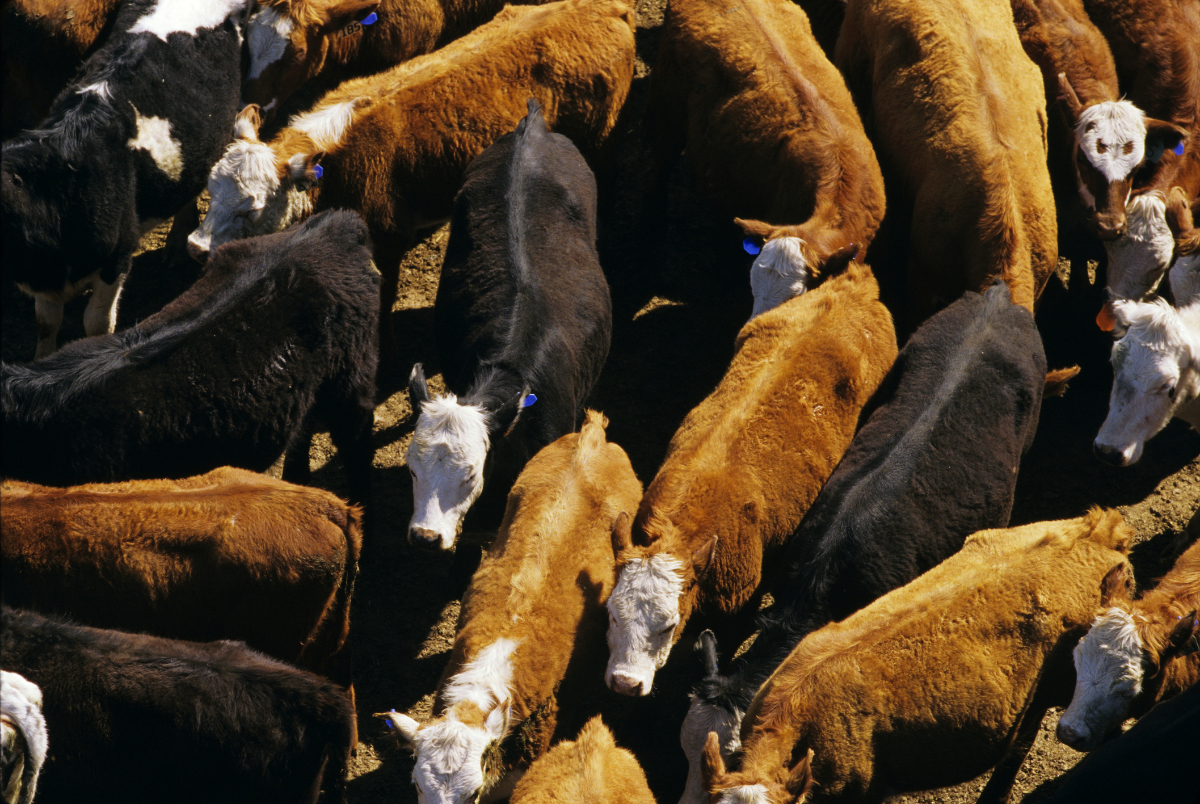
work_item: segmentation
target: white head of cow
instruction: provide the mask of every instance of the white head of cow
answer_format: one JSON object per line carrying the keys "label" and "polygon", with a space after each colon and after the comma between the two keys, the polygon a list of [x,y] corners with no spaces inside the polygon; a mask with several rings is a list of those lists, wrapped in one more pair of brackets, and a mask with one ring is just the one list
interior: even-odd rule
{"label": "white head of cow", "polygon": [[1142,664],[1142,644],[1132,617],[1123,607],[1112,607],[1094,621],[1091,629],[1074,648],[1076,683],[1072,701],[1061,717],[1057,729],[1059,741],[1081,751],[1089,751],[1096,747],[1108,731],[1122,722],[1129,711],[1133,700],[1141,691],[1143,675]]}
{"label": "white head of cow", "polygon": [[1166,221],[1166,201],[1161,193],[1153,191],[1131,198],[1126,207],[1126,233],[1115,240],[1105,241],[1104,246],[1108,256],[1107,285],[1111,298],[1141,300],[1155,290],[1171,262],[1175,241]]}
{"label": "white head of cow", "polygon": [[796,296],[804,293],[813,274],[812,267],[806,257],[803,241],[795,237],[778,237],[766,242],[757,256],[750,270],[750,281],[754,302],[750,320]]}
{"label": "white head of cow", "polygon": [[1118,300],[1112,304],[1118,327],[1126,329],[1122,337],[1114,343],[1111,358],[1114,376],[1108,415],[1094,442],[1094,452],[1100,460],[1115,466],[1129,466],[1140,458],[1146,440],[1158,433],[1176,415],[1195,424],[1200,414],[1197,398],[1200,394],[1200,302],[1181,309],[1172,308],[1164,299],[1147,303]]}
{"label": "white head of cow", "polygon": [[1129,101],[1107,101],[1088,106],[1080,111],[1075,126],[1076,141],[1087,160],[1110,182],[1119,182],[1128,177],[1141,163],[1145,155],[1146,121],[1144,112]]}
{"label": "white head of cow", "polygon": [[741,747],[740,728],[743,711],[731,712],[723,708],[706,703],[693,697],[687,714],[681,728],[680,743],[689,763],[688,775],[685,790],[678,804],[707,804],[708,797],[704,787],[701,768],[703,751],[709,732],[717,735],[722,758],[727,760]]}

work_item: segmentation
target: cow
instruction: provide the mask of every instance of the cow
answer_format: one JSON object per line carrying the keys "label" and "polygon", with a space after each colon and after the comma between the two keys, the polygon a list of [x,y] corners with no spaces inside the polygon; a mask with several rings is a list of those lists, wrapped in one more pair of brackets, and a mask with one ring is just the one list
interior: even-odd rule
{"label": "cow", "polygon": [[7,605],[67,616],[82,624],[194,641],[237,639],[269,655],[326,676],[346,687],[354,701],[350,670],[350,606],[362,541],[361,511],[326,491],[294,485],[242,469],[224,467],[200,476],[178,480],[146,480],[55,489],[6,479],[0,487],[4,515],[0,523],[0,596]]}
{"label": "cow", "polygon": [[1187,549],[1154,588],[1135,600],[1121,594],[1108,601],[1107,608],[1096,615],[1090,630],[1074,649],[1076,680],[1074,696],[1060,718],[1056,730],[1059,741],[1079,751],[1092,751],[1128,717],[1139,717],[1163,699],[1174,697],[1200,680],[1200,542]]}
{"label": "cow", "polygon": [[655,133],[655,204],[664,208],[667,173],[684,147],[698,179],[707,192],[740,217],[736,221],[753,241],[748,251],[762,246],[750,272],[754,301],[752,318],[804,291],[808,279],[844,249],[866,251],[885,212],[883,176],[843,79],[819,48],[805,12],[789,0],[749,0],[727,7],[704,0],[684,0],[670,3],[651,80]]}
{"label": "cow", "polygon": [[402,741],[413,749],[416,759],[412,777],[421,803],[503,799],[529,764],[547,751],[553,737],[576,733],[603,693],[604,603],[614,584],[611,533],[627,525],[643,490],[623,449],[605,440],[606,418],[591,410],[580,432],[565,435],[541,450],[528,463],[511,490],[503,524],[464,595],[457,634],[434,703],[435,718],[425,725],[394,711],[386,716]]}
{"label": "cow", "polygon": [[411,60],[379,75],[348,81],[326,95],[312,110],[296,117],[268,144],[257,139],[260,116],[255,106],[245,108],[236,123],[234,140],[209,177],[210,211],[189,240],[189,252],[202,262],[212,248],[229,240],[282,229],[315,209],[343,208],[359,209],[370,225],[377,263],[384,277],[380,298],[382,369],[392,370],[396,349],[389,321],[398,288],[400,260],[421,229],[447,221],[469,162],[523,119],[530,95],[540,101],[547,123],[583,148],[599,147],[613,129],[632,80],[634,56],[633,13],[621,0],[565,0],[540,7],[508,7],[491,22],[434,53]]}
{"label": "cow", "polygon": [[31,804],[36,793],[37,781],[48,750],[45,720],[42,714],[42,694],[37,686],[18,674],[0,670],[0,771],[3,775],[0,791],[6,804]]}
{"label": "cow", "polygon": [[532,765],[517,785],[510,799],[510,804],[656,804],[644,773],[633,754],[617,746],[611,733],[598,714],[586,723],[575,741],[561,741]]}
{"label": "cow", "polygon": [[861,410],[895,361],[897,350],[891,315],[878,299],[879,287],[869,267],[852,260],[822,271],[823,283],[746,323],[738,335],[733,360],[718,388],[689,413],[671,440],[666,457],[641,502],[631,531],[618,531],[614,546],[618,581],[608,602],[610,656],[605,678],[609,688],[624,695],[649,695],[655,676],[695,610],[734,629],[743,611],[755,612],[783,548],[849,444]]}
{"label": "cow", "polygon": [[283,479],[301,483],[308,477],[308,451],[315,416],[325,421],[347,471],[352,502],[369,504],[377,340],[376,295],[378,280],[370,262],[366,226],[355,212],[339,211],[319,215],[284,233],[231,244],[219,251],[196,283],[160,311],[127,331],[78,340],[49,358],[29,364],[0,364],[0,428],[6,448],[0,454],[0,468],[6,477],[57,486],[142,479],[190,477],[226,464],[264,472],[287,450]]}
{"label": "cow", "polygon": [[225,147],[238,105],[243,28],[252,4],[249,0],[212,0],[200,4],[175,0],[132,0],[121,7],[110,36],[55,101],[41,129],[22,133],[4,143],[0,170],[0,231],[4,239],[3,270],[23,291],[34,296],[38,330],[37,359],[55,352],[64,303],[90,286],[93,291],[83,318],[87,335],[114,332],[118,298],[141,236],[194,200]]}
{"label": "cow", "polygon": [[[435,337],[448,394],[431,398],[421,364],[415,365],[409,380],[410,401],[417,422],[405,459],[413,479],[414,509],[408,531],[408,542],[424,548],[451,550],[466,513],[483,491],[485,480],[502,495],[528,459],[542,447],[579,426],[585,402],[605,363],[611,340],[612,302],[596,249],[597,190],[593,174],[569,138],[548,131],[540,106],[531,98],[527,118],[473,161],[457,198],[434,308]],[[488,506],[481,505],[479,517],[489,517]]]}
{"label": "cow", "polygon": [[1055,206],[1046,161],[1046,118],[1043,86],[1037,69],[1022,50],[1009,6],[985,0],[934,0],[918,4],[900,0],[849,0],[834,59],[864,116],[884,172],[889,207],[899,229],[908,230],[906,303],[899,329],[905,333],[967,290],[985,290],[996,276],[1005,280],[1015,302],[1031,310],[1057,263]]}
{"label": "cow", "polygon": [[1015,495],[1018,463],[1033,443],[1045,384],[1046,358],[1032,314],[1013,302],[1000,280],[983,294],[970,292],[925,322],[907,342],[872,403],[875,408],[856,435],[786,547],[783,573],[770,589],[774,604],[759,617],[758,636],[723,677],[717,672],[715,638],[702,636],[707,676],[695,689],[679,738],[689,761],[688,784],[680,804],[704,801],[700,775],[701,755],[709,731],[717,731],[725,760],[737,749],[740,720],[758,689],[805,636],[829,622],[841,620],[886,593],[909,582],[958,550],[972,532],[1007,526]]}
{"label": "cow", "polygon": [[1195,220],[1200,214],[1200,196],[1189,201],[1180,188],[1173,188],[1167,200],[1166,221],[1174,240],[1174,264],[1169,274],[1169,284],[1175,304],[1181,308],[1191,304],[1200,293],[1200,227],[1195,227]]}
{"label": "cow", "polygon": [[328,802],[344,802],[354,712],[343,690],[326,680],[264,656],[235,641],[199,643],[87,627],[6,606],[0,607],[0,646],[6,667],[36,684],[44,695],[43,714],[53,748],[38,779],[37,802],[78,802],[82,790],[119,791],[122,802],[267,802],[315,804],[323,788]]}
{"label": "cow", "polygon": [[958,552],[908,584],[889,593],[844,620],[827,625],[806,637],[756,693],[741,728],[742,758],[739,770],[726,770],[715,732],[708,736],[702,764],[704,783],[714,804],[780,804],[801,799],[816,785],[818,801],[881,802],[889,795],[957,784],[996,766],[979,801],[1005,801],[1048,708],[1071,694],[1070,650],[1087,629],[1097,607],[1106,604],[1133,575],[1126,557],[1133,536],[1117,511],[1094,508],[1084,517],[974,533]]}

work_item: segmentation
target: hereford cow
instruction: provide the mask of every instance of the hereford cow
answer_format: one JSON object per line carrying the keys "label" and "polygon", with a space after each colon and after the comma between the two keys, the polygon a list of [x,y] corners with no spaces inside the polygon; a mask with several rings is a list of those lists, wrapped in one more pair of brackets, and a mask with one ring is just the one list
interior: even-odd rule
{"label": "hereford cow", "polygon": [[1170,572],[1154,588],[1136,601],[1120,594],[1108,602],[1108,608],[1097,615],[1089,632],[1074,649],[1076,683],[1074,696],[1057,724],[1058,740],[1080,751],[1092,751],[1128,717],[1139,717],[1162,700],[1178,694],[1200,681],[1200,618],[1200,543],[1195,543],[1181,555]]}
{"label": "hereford cow", "polygon": [[780,804],[793,801],[816,785],[820,801],[882,802],[888,795],[957,784],[976,777],[1000,761],[979,801],[1004,801],[1048,707],[1071,695],[1070,649],[1085,631],[1098,605],[1105,605],[1133,574],[1126,558],[1132,535],[1117,511],[1094,509],[1086,517],[973,534],[961,550],[904,587],[896,589],[842,621],[829,624],[804,639],[757,693],[741,725],[743,752],[740,770],[726,772],[716,734],[710,734],[703,755],[703,777],[714,804]]}
{"label": "hereford cow", "polygon": [[662,667],[694,610],[726,621],[743,610],[754,612],[786,539],[792,534],[850,442],[861,408],[880,384],[897,355],[891,316],[878,300],[878,285],[869,268],[853,261],[836,274],[827,269],[822,285],[747,322],[738,335],[733,362],[716,390],[687,416],[670,443],[666,458],[642,500],[632,530],[619,531],[613,547],[617,554],[617,582],[610,600],[608,687],[625,695],[649,695],[656,670]]}
{"label": "hereford cow", "polygon": [[315,416],[326,422],[346,468],[353,501],[366,504],[370,488],[377,321],[374,299],[379,283],[371,265],[365,225],[355,213],[341,211],[320,215],[285,233],[232,244],[216,253],[203,277],[158,313],[125,332],[79,340],[46,360],[20,365],[0,364],[3,449],[0,460],[4,476],[57,486],[133,479],[192,476],[226,464],[264,472],[287,450],[284,479],[307,479],[309,443]]}
{"label": "hereford cow", "polygon": [[627,526],[642,489],[623,450],[605,441],[606,418],[591,410],[580,433],[565,435],[533,456],[511,490],[504,522],[464,596],[454,646],[434,703],[435,719],[423,725],[400,713],[386,715],[416,755],[413,777],[421,803],[503,799],[529,764],[548,750],[553,736],[576,733],[603,693],[604,603],[613,585],[612,531]]}
{"label": "hereford cow", "polygon": [[2,736],[0,743],[0,771],[3,775],[0,785],[0,791],[6,804],[31,804],[36,793],[37,781],[48,750],[45,720],[42,714],[42,694],[37,686],[18,674],[0,670],[0,732]]}
{"label": "hereford cow", "polygon": [[702,187],[731,211],[750,220],[737,220],[749,236],[766,240],[750,272],[754,301],[752,318],[804,291],[807,280],[845,248],[851,255],[869,245],[884,215],[884,186],[878,163],[843,79],[819,48],[804,11],[789,0],[749,0],[726,8],[709,0],[677,0],[669,5],[652,79],[653,107],[656,125],[656,189],[651,196],[665,202],[667,172],[684,147]]}
{"label": "hereford cow", "polygon": [[328,492],[295,485],[241,469],[223,468],[185,480],[148,480],[57,489],[7,479],[0,488],[4,516],[0,523],[0,594],[8,605],[68,616],[83,624],[196,641],[235,639],[272,656],[324,675],[348,688],[353,702],[348,645],[350,605],[362,540],[361,512]]}
{"label": "hereford cow", "polygon": [[243,111],[235,125],[235,139],[208,179],[213,205],[200,227],[189,237],[189,250],[199,260],[227,240],[281,229],[315,209],[348,208],[360,210],[370,225],[377,263],[384,277],[380,299],[384,371],[391,371],[395,348],[388,320],[396,297],[401,256],[415,241],[417,231],[448,219],[469,162],[523,119],[528,97],[538,98],[549,124],[584,148],[598,146],[612,130],[632,80],[634,54],[633,13],[621,0],[566,0],[535,8],[509,7],[488,24],[440,50],[375,76],[349,81],[324,97],[313,110],[298,116],[268,144],[257,140],[259,117],[254,106]]}
{"label": "hereford cow", "polygon": [[213,0],[204,4],[165,0],[131,0],[122,7],[107,43],[89,58],[74,81],[58,96],[42,129],[25,132],[4,143],[0,180],[0,229],[4,240],[3,271],[34,297],[38,331],[37,359],[55,352],[64,303],[90,285],[93,291],[83,318],[88,335],[114,332],[118,296],[141,236],[193,200],[228,141],[239,99],[242,30],[252,4],[247,0]]}
{"label": "hereford cow", "polygon": [[79,626],[4,606],[0,611],[0,646],[6,667],[38,685],[44,696],[43,714],[53,747],[38,781],[37,803],[78,802],[82,791],[118,791],[121,802],[177,802],[316,803],[323,787],[327,801],[344,802],[354,712],[343,690],[328,681],[255,652],[234,641],[195,643]]}
{"label": "hereford cow", "polygon": [[579,426],[585,402],[606,360],[611,338],[611,298],[596,250],[596,187],[594,176],[568,138],[548,131],[537,102],[530,99],[528,117],[471,163],[457,199],[434,309],[435,331],[443,375],[450,393],[431,399],[421,364],[414,366],[409,383],[410,402],[418,421],[405,459],[413,479],[414,511],[408,530],[409,543],[434,549],[451,550],[466,512],[480,496],[489,470],[493,497],[504,493],[527,460],[542,447]]}
{"label": "hereford cow", "polygon": [[645,775],[633,754],[617,745],[598,714],[586,723],[575,741],[562,741],[532,765],[516,787],[510,799],[510,804],[655,804],[655,800],[648,786]]}
{"label": "hereford cow", "polygon": [[1029,449],[1036,431],[1046,374],[1046,360],[1033,316],[1012,302],[1002,281],[980,295],[971,292],[931,318],[909,339],[876,397],[879,405],[858,432],[787,546],[783,574],[772,587],[773,606],[760,617],[758,636],[724,677],[717,674],[714,639],[705,639],[707,678],[695,689],[680,739],[690,764],[684,802],[704,802],[699,761],[709,731],[717,731],[725,759],[737,749],[740,720],[759,688],[803,638],[828,622],[843,619],[888,592],[911,581],[958,550],[971,532],[1008,526],[1021,456]]}
{"label": "hereford cow", "polygon": [[1022,50],[1008,5],[985,0],[930,0],[921,4],[900,0],[848,0],[835,60],[866,119],[888,182],[888,208],[904,210],[901,227],[910,230],[905,331],[911,331],[921,321],[968,290],[983,290],[998,276],[1007,282],[1014,301],[1030,310],[1057,262],[1055,206],[1046,163],[1046,119],[1043,89],[1038,71]]}

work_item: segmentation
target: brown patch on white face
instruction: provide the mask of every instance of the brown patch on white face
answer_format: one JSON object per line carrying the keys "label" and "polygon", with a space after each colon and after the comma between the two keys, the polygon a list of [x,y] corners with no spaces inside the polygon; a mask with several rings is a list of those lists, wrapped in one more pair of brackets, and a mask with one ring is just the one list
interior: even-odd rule
{"label": "brown patch on white face", "polygon": [[1132,176],[1116,181],[1109,181],[1089,160],[1083,151],[1076,148],[1076,169],[1080,195],[1088,211],[1087,221],[1100,240],[1115,240],[1124,234],[1126,222],[1125,208],[1132,186]]}

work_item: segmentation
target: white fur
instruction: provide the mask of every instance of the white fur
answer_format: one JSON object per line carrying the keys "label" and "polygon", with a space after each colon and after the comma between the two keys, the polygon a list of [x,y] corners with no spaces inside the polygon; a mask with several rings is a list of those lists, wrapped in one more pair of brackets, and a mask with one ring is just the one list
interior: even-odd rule
{"label": "white fur", "polygon": [[488,413],[480,406],[459,404],[453,394],[437,397],[423,404],[406,458],[407,464],[413,477],[414,507],[410,528],[422,528],[438,533],[443,550],[452,548],[464,516],[482,491],[484,464],[490,444],[488,429]]}
{"label": "white fur", "polygon": [[20,777],[15,774],[4,791],[5,801],[20,804],[28,804],[34,800],[38,776],[48,750],[48,738],[45,720],[41,711],[43,702],[41,690],[34,684],[18,674],[0,670],[0,712],[6,720],[2,728],[4,733],[2,737],[6,752],[20,744],[24,745]]}
{"label": "white fur", "polygon": [[679,804],[707,804],[709,800],[703,785],[701,766],[703,749],[709,733],[714,731],[718,735],[722,758],[728,763],[732,754],[740,748],[740,726],[744,713],[736,710],[732,713],[722,708],[703,703],[693,698],[681,729],[680,743],[689,763],[687,783]]}
{"label": "white fur", "polygon": [[291,119],[289,126],[308,135],[321,150],[330,149],[339,143],[342,136],[353,119],[353,113],[358,101],[353,100],[318,108],[313,111],[296,116]]}
{"label": "white fur", "polygon": [[802,240],[794,237],[777,237],[765,243],[750,270],[750,281],[754,299],[754,304],[750,320],[796,296],[803,294],[811,277],[811,267],[807,264],[800,247]]}
{"label": "white fur", "polygon": [[1073,650],[1077,678],[1073,698],[1059,721],[1059,734],[1071,733],[1082,738],[1081,750],[1089,751],[1096,747],[1107,732],[1122,722],[1128,714],[1132,701],[1141,691],[1143,673],[1141,663],[1143,647],[1131,615],[1124,608],[1114,607],[1095,619],[1089,631]]}
{"label": "white fur", "polygon": [[[1109,101],[1089,106],[1081,112],[1075,131],[1077,141],[1092,165],[1110,182],[1122,181],[1141,163],[1144,157],[1146,130],[1144,113],[1129,101]],[[1129,153],[1124,152],[1128,145]]]}
{"label": "white fur", "polygon": [[157,167],[173,181],[179,181],[183,167],[183,161],[180,141],[171,136],[172,131],[170,121],[164,118],[154,117],[144,117],[134,108],[138,136],[127,141],[127,146],[132,149],[141,149],[147,151]]}
{"label": "white fur", "polygon": [[1107,286],[1112,298],[1142,300],[1156,289],[1170,263],[1174,248],[1174,239],[1166,222],[1166,204],[1161,192],[1148,192],[1131,199],[1126,206],[1127,225],[1125,234],[1119,238],[1104,243],[1108,255]]}
{"label": "white fur", "polygon": [[619,568],[617,581],[607,603],[610,616],[607,637],[610,653],[606,674],[606,684],[615,691],[622,691],[617,684],[618,679],[627,687],[640,684],[639,695],[648,695],[652,686],[655,672],[665,664],[673,643],[674,632],[680,622],[679,599],[683,589],[682,564],[671,555],[659,554],[644,558],[630,559]]}
{"label": "white fur", "polygon": [[265,69],[283,57],[295,26],[294,20],[276,8],[272,7],[258,11],[250,19],[248,25],[248,33],[250,56],[250,64],[246,78],[252,80],[260,77]]}
{"label": "white fur", "polygon": [[183,33],[194,36],[201,28],[217,28],[235,10],[244,5],[244,0],[159,0],[155,7],[147,14],[140,18],[130,30],[130,33],[149,32],[166,42],[170,33]]}
{"label": "white fur", "polygon": [[[1162,299],[1148,303],[1118,300],[1113,305],[1116,320],[1127,328],[1126,334],[1114,344],[1111,359],[1114,375],[1109,412],[1095,440],[1096,446],[1119,452],[1124,466],[1135,463],[1141,456],[1145,441],[1161,431],[1174,416],[1200,427],[1200,299],[1181,309],[1174,309]],[[1174,399],[1168,392],[1175,388]]]}
{"label": "white fur", "polygon": [[28,285],[18,284],[19,290],[35,298],[35,315],[38,331],[35,359],[40,359],[54,353],[57,349],[57,335],[61,326],[65,304],[79,294],[90,287],[94,291],[84,311],[85,334],[91,335],[115,332],[117,306],[125,275],[119,275],[113,286],[102,282],[97,271],[75,282],[65,282],[62,290],[57,292],[33,291]]}
{"label": "white fur", "polygon": [[770,804],[767,788],[759,783],[752,785],[743,785],[721,791],[717,800],[718,804]]}
{"label": "white fur", "polygon": [[111,100],[111,93],[107,81],[100,81],[86,86],[78,90],[77,94],[93,93],[105,100]]}
{"label": "white fur", "polygon": [[1169,282],[1172,294],[1178,307],[1190,306],[1200,299],[1200,252],[1178,258],[1169,273]]}

